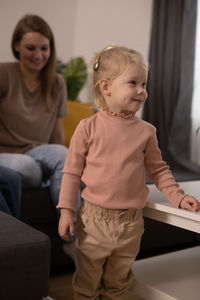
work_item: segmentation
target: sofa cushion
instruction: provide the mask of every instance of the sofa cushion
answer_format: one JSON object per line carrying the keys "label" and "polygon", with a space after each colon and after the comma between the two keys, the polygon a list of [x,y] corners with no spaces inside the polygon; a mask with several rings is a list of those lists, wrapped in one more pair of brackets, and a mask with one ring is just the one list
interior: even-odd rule
{"label": "sofa cushion", "polygon": [[66,146],[69,147],[70,141],[76,127],[82,118],[83,119],[92,116],[94,113],[94,107],[89,103],[84,103],[68,101],[67,104],[68,111],[68,115],[65,117],[64,118],[64,127],[66,139]]}
{"label": "sofa cushion", "polygon": [[0,211],[0,281],[1,285],[0,292],[0,299],[7,300],[19,299],[22,300],[42,299],[42,297],[46,296],[48,292],[49,271],[50,265],[50,240],[46,235],[34,229],[28,225],[11,216]]}

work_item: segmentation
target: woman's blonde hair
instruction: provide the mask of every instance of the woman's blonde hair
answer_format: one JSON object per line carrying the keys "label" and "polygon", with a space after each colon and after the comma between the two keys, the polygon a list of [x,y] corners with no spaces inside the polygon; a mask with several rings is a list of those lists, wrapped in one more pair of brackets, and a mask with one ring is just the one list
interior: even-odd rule
{"label": "woman's blonde hair", "polygon": [[50,27],[46,21],[39,16],[33,15],[28,14],[21,18],[17,24],[14,30],[12,37],[11,46],[13,54],[16,59],[20,60],[20,54],[15,48],[15,44],[21,41],[23,35],[29,32],[37,32],[41,34],[46,37],[49,41],[50,45],[50,56],[46,65],[42,70],[40,75],[42,84],[42,92],[45,100],[47,112],[51,110],[54,104],[54,97],[56,90],[56,83],[55,79],[56,69],[56,52],[54,38],[52,31]]}
{"label": "woman's blonde hair", "polygon": [[101,80],[105,78],[109,80],[113,80],[122,74],[126,68],[130,63],[140,64],[144,68],[147,73],[148,71],[148,64],[140,53],[134,50],[121,46],[109,45],[100,51],[95,54],[91,62],[91,83],[93,87],[94,101],[96,106],[101,109],[106,106],[106,103],[100,89],[99,84]]}

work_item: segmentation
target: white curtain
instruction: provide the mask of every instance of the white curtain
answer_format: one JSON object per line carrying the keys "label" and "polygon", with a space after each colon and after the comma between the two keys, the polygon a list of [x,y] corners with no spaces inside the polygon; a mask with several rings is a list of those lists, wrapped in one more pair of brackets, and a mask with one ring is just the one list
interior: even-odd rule
{"label": "white curtain", "polygon": [[192,120],[191,137],[191,160],[196,163],[200,164],[200,129],[198,133],[197,134],[197,130],[200,126],[200,1],[198,1],[197,21],[196,34],[195,56],[194,77],[194,85],[193,90],[192,107],[191,116]]}

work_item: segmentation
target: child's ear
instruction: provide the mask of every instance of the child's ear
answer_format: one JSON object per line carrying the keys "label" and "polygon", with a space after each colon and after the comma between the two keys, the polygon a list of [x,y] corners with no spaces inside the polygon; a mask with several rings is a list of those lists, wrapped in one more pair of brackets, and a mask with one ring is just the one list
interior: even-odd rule
{"label": "child's ear", "polygon": [[102,79],[99,84],[100,89],[102,94],[108,96],[110,96],[110,84],[108,79]]}

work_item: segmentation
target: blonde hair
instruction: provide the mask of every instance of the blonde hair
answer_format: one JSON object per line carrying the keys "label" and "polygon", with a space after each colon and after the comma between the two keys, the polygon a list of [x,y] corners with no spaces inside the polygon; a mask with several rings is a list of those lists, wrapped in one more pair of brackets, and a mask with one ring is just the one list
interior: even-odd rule
{"label": "blonde hair", "polygon": [[148,64],[140,53],[134,50],[130,49],[126,47],[120,46],[109,45],[100,51],[95,54],[91,62],[91,71],[90,69],[91,83],[93,88],[94,102],[97,108],[101,109],[106,106],[106,103],[100,89],[99,84],[101,80],[105,78],[109,80],[113,80],[122,74],[128,65],[128,64],[133,63],[141,65],[147,73],[148,71]]}

